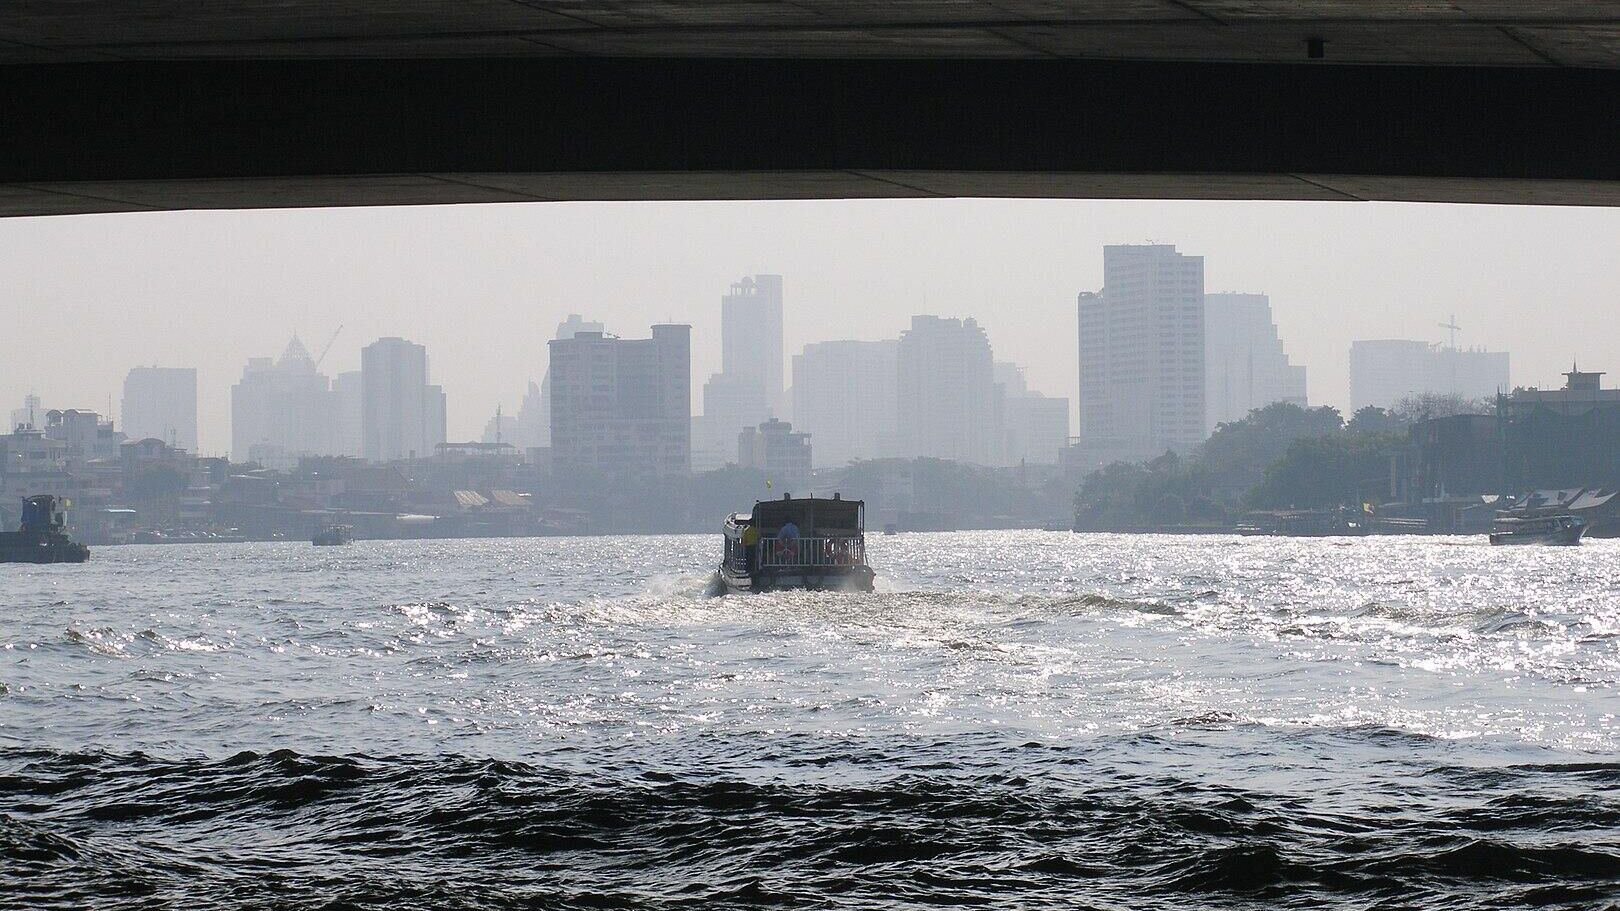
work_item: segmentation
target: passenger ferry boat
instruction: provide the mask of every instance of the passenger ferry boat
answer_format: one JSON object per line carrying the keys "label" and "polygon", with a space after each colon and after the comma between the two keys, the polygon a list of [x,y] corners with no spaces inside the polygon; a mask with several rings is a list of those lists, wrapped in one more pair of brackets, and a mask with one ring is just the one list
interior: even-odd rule
{"label": "passenger ferry boat", "polygon": [[1577,545],[1590,526],[1584,517],[1567,514],[1539,517],[1497,517],[1489,536],[1491,545],[1531,544],[1552,545]]}
{"label": "passenger ferry boat", "polygon": [[787,589],[831,590],[872,592],[875,574],[864,558],[864,501],[845,500],[835,493],[832,498],[793,498],[786,494],[781,500],[757,501],[751,513],[728,515],[723,527],[725,551],[717,574],[727,592],[756,592]]}

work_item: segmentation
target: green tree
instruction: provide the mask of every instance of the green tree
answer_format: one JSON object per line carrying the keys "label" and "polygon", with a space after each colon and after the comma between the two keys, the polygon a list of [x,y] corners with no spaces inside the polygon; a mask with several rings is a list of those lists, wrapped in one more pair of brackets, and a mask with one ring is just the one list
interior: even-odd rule
{"label": "green tree", "polygon": [[1268,467],[1260,484],[1251,490],[1247,498],[1250,505],[1259,508],[1323,508],[1359,505],[1359,499],[1378,496],[1387,482],[1391,454],[1404,443],[1404,435],[1398,432],[1368,434],[1344,433],[1297,439],[1288,448],[1282,459]]}
{"label": "green tree", "polygon": [[1214,432],[1195,452],[1191,469],[1200,479],[1201,490],[1213,499],[1235,503],[1250,489],[1261,482],[1265,468],[1282,458],[1291,443],[1298,439],[1337,433],[1344,426],[1339,411],[1329,406],[1305,408],[1293,403],[1277,402],[1252,411],[1244,419],[1219,425]]}
{"label": "green tree", "polygon": [[1377,433],[1401,430],[1406,427],[1407,423],[1390,411],[1378,406],[1364,406],[1353,414],[1345,429],[1352,433]]}

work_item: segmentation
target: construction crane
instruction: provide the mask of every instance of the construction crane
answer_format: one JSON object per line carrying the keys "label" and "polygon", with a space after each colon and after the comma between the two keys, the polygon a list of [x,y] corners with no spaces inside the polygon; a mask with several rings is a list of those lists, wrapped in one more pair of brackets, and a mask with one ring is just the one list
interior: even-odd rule
{"label": "construction crane", "polygon": [[315,361],[315,366],[317,370],[344,327],[341,323],[327,343],[320,354]]}

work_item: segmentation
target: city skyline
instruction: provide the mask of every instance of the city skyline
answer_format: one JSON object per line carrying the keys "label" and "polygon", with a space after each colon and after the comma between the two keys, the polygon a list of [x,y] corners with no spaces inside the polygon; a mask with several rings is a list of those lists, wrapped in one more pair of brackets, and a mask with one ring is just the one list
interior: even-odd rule
{"label": "city skyline", "polygon": [[[544,376],[543,343],[566,313],[579,312],[628,337],[667,319],[693,324],[693,393],[719,364],[717,295],[740,275],[768,272],[787,275],[786,352],[824,340],[892,338],[916,314],[976,318],[996,342],[997,355],[1026,365],[1031,389],[1073,399],[1076,356],[1071,344],[1074,293],[1102,286],[1100,246],[1155,238],[1207,259],[1206,290],[1266,293],[1292,361],[1310,367],[1310,400],[1348,410],[1347,348],[1355,338],[1445,339],[1439,324],[1455,311],[1464,330],[1458,344],[1512,351],[1515,384],[1554,386],[1570,362],[1620,363],[1620,342],[1601,329],[1620,267],[1601,251],[1617,220],[1605,210],[1373,204],[957,201],[623,204],[281,212],[183,213],[28,220],[0,223],[0,240],[9,252],[0,269],[29,334],[75,341],[63,348],[21,345],[0,366],[0,392],[13,408],[32,390],[50,407],[115,408],[127,369],[148,364],[197,368],[201,452],[228,450],[229,388],[244,361],[295,333],[317,341],[347,326],[322,370],[333,376],[356,369],[364,339],[407,335],[435,352],[435,377],[450,397],[450,439],[476,439],[497,405],[516,415],[529,380]],[[1530,305],[1561,319],[1557,333],[1520,332]],[[143,315],[118,334],[86,335],[79,326]],[[187,270],[186,263],[216,260],[233,267]]]}

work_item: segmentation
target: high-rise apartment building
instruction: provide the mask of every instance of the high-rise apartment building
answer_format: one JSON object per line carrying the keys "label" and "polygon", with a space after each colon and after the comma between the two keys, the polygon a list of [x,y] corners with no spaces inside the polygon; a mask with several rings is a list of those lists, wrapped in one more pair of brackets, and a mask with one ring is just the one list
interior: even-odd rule
{"label": "high-rise apartment building", "polygon": [[610,476],[664,476],[687,473],[691,464],[690,325],[654,325],[649,339],[623,339],[588,330],[550,342],[552,465],[559,474],[598,474]]}
{"label": "high-rise apartment building", "polygon": [[1105,245],[1103,290],[1078,296],[1080,446],[1111,459],[1139,460],[1154,457],[1168,450],[1188,452],[1206,436],[1203,257],[1180,254],[1172,245]]}
{"label": "high-rise apartment building", "polygon": [[782,276],[762,274],[746,277],[733,284],[722,298],[722,369],[706,382],[703,389],[703,413],[697,445],[701,467],[710,467],[715,455],[728,453],[742,428],[752,427],[782,412],[784,347]]}
{"label": "high-rise apartment building", "polygon": [[[551,430],[550,405],[550,370],[549,363],[538,390],[532,388],[521,404],[517,422],[517,438],[512,441],[521,448],[549,446]],[[578,314],[569,314],[565,320],[558,325],[554,339],[569,339],[581,332],[605,333],[604,323],[584,319]]]}
{"label": "high-rise apartment building", "polygon": [[1383,339],[1352,341],[1349,360],[1352,410],[1370,406],[1388,408],[1408,397],[1427,393],[1458,396],[1468,399],[1479,399],[1510,390],[1509,353],[1459,349],[1434,345],[1418,340]]}
{"label": "high-rise apartment building", "polygon": [[154,366],[132,368],[124,381],[122,405],[122,422],[125,435],[134,440],[149,438],[159,439],[169,446],[195,453],[197,445],[197,381],[195,368],[167,368]]}
{"label": "high-rise apartment building", "polygon": [[431,384],[428,357],[425,347],[397,337],[386,337],[378,340],[362,350],[361,383],[362,450],[365,457],[375,461],[389,461],[433,456],[439,443],[446,442],[446,400],[442,388]]}
{"label": "high-rise apartment building", "polygon": [[992,349],[985,333],[975,320],[921,315],[912,317],[910,329],[903,332],[897,344],[896,363],[897,391],[896,400],[899,455],[910,457],[933,457],[986,465],[998,464],[1002,458],[1003,434],[1000,389],[994,378]]}
{"label": "high-rise apartment building", "polygon": [[232,387],[231,458],[240,461],[255,461],[270,467],[291,467],[301,455],[323,455],[332,453],[332,403],[328,378],[316,370],[316,364],[295,335],[278,359],[250,358],[238,383]]}
{"label": "high-rise apartment building", "polygon": [[794,422],[802,430],[814,436],[816,465],[834,468],[856,459],[872,459],[892,455],[896,450],[897,339],[876,341],[838,340],[808,344],[793,360],[791,399]]}
{"label": "high-rise apartment building", "polygon": [[1307,406],[1306,367],[1291,364],[1273,321],[1268,295],[1248,293],[1206,293],[1204,318],[1206,381],[1206,430],[1212,432],[1218,424],[1242,420],[1250,411],[1277,402],[1290,402],[1302,406]]}

